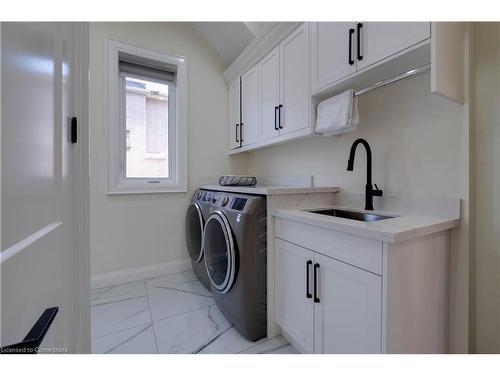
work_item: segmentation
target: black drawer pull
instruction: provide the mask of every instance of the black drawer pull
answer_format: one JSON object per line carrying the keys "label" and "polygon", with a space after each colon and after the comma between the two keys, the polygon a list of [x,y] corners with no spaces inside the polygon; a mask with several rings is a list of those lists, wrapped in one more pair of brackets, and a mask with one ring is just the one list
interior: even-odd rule
{"label": "black drawer pull", "polygon": [[21,342],[0,348],[0,354],[36,354],[40,346],[58,311],[58,306],[46,309],[28,333]]}
{"label": "black drawer pull", "polygon": [[358,61],[360,61],[364,58],[363,57],[361,54],[361,29],[363,26],[363,24],[361,23],[357,23],[357,57]]}
{"label": "black drawer pull", "polygon": [[351,28],[349,30],[349,37],[348,35],[349,43],[349,57],[348,61],[350,65],[354,65],[354,60],[352,56],[352,37],[355,31],[355,29]]}
{"label": "black drawer pull", "polygon": [[274,111],[274,126],[275,130],[279,130],[277,124],[277,114],[278,106],[275,106]]}
{"label": "black drawer pull", "polygon": [[319,304],[320,300],[318,296],[318,277],[320,265],[317,263],[315,263],[314,268],[314,302]]}
{"label": "black drawer pull", "polygon": [[310,287],[309,283],[310,279],[310,265],[312,265],[312,261],[310,260],[309,259],[306,263],[306,298],[312,298],[312,294],[310,292]]}
{"label": "black drawer pull", "polygon": [[239,124],[236,124],[235,131],[236,129],[235,139],[236,143],[239,143],[238,134],[238,130]]}
{"label": "black drawer pull", "polygon": [[283,106],[281,103],[278,107],[278,125],[279,129],[283,129],[283,127],[281,123],[281,109]]}

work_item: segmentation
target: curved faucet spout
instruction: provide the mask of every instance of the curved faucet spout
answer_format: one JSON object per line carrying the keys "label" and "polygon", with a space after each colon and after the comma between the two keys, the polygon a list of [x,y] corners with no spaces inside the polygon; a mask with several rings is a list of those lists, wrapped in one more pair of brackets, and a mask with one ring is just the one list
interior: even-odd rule
{"label": "curved faucet spout", "polygon": [[372,182],[372,156],[371,149],[368,143],[365,139],[360,138],[355,140],[351,147],[348,161],[347,170],[353,172],[356,149],[359,144],[363,145],[365,149],[367,158],[367,180],[365,190],[365,210],[373,210],[373,196],[382,196],[383,192],[376,187],[376,189],[373,189]]}

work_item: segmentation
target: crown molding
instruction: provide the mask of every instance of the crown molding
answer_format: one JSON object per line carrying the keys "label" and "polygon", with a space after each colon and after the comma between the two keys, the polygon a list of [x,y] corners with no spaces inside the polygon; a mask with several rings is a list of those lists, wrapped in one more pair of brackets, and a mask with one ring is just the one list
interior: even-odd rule
{"label": "crown molding", "polygon": [[296,28],[302,23],[300,22],[271,22],[258,35],[243,51],[226,70],[223,74],[224,81],[228,84],[236,78],[242,73],[254,65]]}

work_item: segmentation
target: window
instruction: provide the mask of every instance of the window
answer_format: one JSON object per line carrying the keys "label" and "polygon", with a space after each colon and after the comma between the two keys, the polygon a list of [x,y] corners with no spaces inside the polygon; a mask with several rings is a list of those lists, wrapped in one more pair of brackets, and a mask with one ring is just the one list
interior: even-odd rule
{"label": "window", "polygon": [[109,128],[108,194],[131,193],[147,193],[187,191],[186,174],[186,157],[187,153],[186,130],[186,84],[187,66],[185,58],[139,48],[115,41],[108,41],[109,107]]}

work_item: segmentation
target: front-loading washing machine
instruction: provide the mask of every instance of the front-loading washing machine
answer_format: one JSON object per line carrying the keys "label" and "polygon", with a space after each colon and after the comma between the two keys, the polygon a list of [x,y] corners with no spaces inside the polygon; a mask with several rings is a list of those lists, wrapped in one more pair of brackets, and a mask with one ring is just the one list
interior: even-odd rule
{"label": "front-loading washing machine", "polygon": [[203,245],[206,266],[216,304],[226,317],[245,338],[255,341],[267,335],[267,226],[266,198],[262,196],[219,192],[214,192],[209,216],[206,221]]}
{"label": "front-loading washing machine", "polygon": [[204,260],[203,238],[204,234],[204,225],[209,215],[212,198],[214,193],[201,190],[196,190],[193,195],[189,206],[186,213],[185,222],[186,243],[191,260],[193,271],[203,285],[209,290],[211,290],[211,285],[207,273]]}

